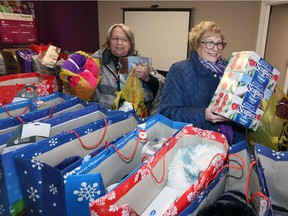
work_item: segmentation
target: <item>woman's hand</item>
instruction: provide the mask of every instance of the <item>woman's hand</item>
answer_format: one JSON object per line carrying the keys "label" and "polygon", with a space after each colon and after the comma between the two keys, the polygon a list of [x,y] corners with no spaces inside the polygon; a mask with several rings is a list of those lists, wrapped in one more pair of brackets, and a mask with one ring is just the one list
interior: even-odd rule
{"label": "woman's hand", "polygon": [[149,75],[149,71],[146,65],[145,64],[141,64],[139,65],[135,67],[134,66],[134,70],[133,75],[146,82],[148,82],[150,78]]}
{"label": "woman's hand", "polygon": [[205,120],[208,121],[209,121],[215,124],[216,123],[226,121],[231,121],[231,120],[227,118],[217,114],[215,114],[214,110],[215,112],[217,108],[213,106],[211,107],[206,108],[205,113]]}

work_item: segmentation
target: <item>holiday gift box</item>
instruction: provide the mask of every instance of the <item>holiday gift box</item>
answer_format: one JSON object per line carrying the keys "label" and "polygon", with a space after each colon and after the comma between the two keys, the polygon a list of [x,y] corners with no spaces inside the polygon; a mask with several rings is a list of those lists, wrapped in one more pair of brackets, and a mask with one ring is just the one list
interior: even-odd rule
{"label": "holiday gift box", "polygon": [[[30,148],[29,144],[37,142],[46,138],[43,136],[45,131],[43,127],[38,123],[32,123],[22,124],[14,131],[0,136],[0,146],[4,146],[0,151],[0,171],[2,174],[2,178],[0,178],[0,206],[3,206],[3,210],[5,210],[5,215],[16,215],[25,209],[21,188],[14,161],[14,156]],[[120,112],[106,109],[100,105],[96,103],[92,105],[75,111],[65,113],[56,117],[42,121],[41,124],[49,125],[49,132],[48,136],[52,137],[63,132],[85,125],[91,122],[106,118],[108,116],[119,114]],[[25,126],[29,127],[29,134],[33,136],[28,136],[27,131],[25,135]],[[21,138],[24,134],[26,138]]]}
{"label": "holiday gift box", "polygon": [[256,131],[267,106],[266,105],[269,101],[273,91],[274,91],[276,84],[280,74],[277,70],[257,54],[251,51],[245,51],[241,52],[234,52],[231,57],[218,86],[211,101],[209,106],[217,106],[216,113],[231,119],[245,127],[250,129]]}
{"label": "holiday gift box", "polygon": [[75,129],[46,139],[36,143],[30,148],[15,157],[17,172],[20,178],[20,182],[27,211],[27,215],[37,215],[42,214],[47,215],[53,212],[58,215],[65,215],[65,204],[64,195],[63,176],[68,172],[79,166],[82,162],[84,157],[92,154],[105,146],[106,142],[112,142],[127,133],[135,129],[141,121],[137,116],[134,110],[127,112],[121,112],[120,114],[109,116],[105,119],[96,121]]}
{"label": "holiday gift box", "polygon": [[[224,135],[217,133],[190,126],[186,126],[167,142],[152,156],[147,158],[147,160],[135,170],[117,186],[108,193],[100,198],[90,202],[90,215],[132,215],[141,215],[149,205],[159,195],[166,186],[172,188],[177,194],[177,198],[171,201],[163,207],[160,202],[158,206],[163,208],[148,212],[148,215],[176,215],[182,212],[196,197],[199,192],[209,183],[213,176],[220,168],[224,164],[228,149],[228,143]],[[198,148],[204,151],[197,151]],[[177,155],[182,152],[183,154]]]}
{"label": "holiday gift box", "polygon": [[67,112],[79,110],[83,108],[95,104],[93,103],[84,101],[77,97],[73,97],[69,99],[61,102],[61,103],[39,110],[21,115],[19,116],[6,118],[4,119],[0,119],[0,134],[4,134],[14,130],[21,124],[31,122],[38,122],[43,120],[52,118]]}
{"label": "holiday gift box", "polygon": [[174,122],[159,114],[148,120],[144,123],[137,126],[137,128],[103,151],[64,176],[65,195],[67,215],[90,215],[88,206],[90,202],[106,194],[113,187],[110,185],[116,185],[138,167],[142,162],[142,158],[146,156],[151,156],[162,147],[163,143],[174,135],[187,124],[180,122]]}
{"label": "holiday gift box", "polygon": [[74,96],[69,94],[64,94],[60,92],[55,92],[53,93],[45,96],[41,96],[31,99],[26,98],[23,100],[0,106],[0,119],[2,119],[10,117],[14,117],[30,112],[53,106],[62,102],[65,100],[69,100]]}
{"label": "holiday gift box", "polygon": [[36,95],[41,96],[47,95],[58,91],[58,87],[57,82],[55,76],[47,75],[42,75],[38,73],[19,73],[21,74],[5,75],[0,77],[0,105],[11,103],[18,93],[23,94],[21,97],[35,97]]}
{"label": "holiday gift box", "polygon": [[[238,215],[244,215],[248,215],[248,211],[252,211],[256,215],[266,216],[271,215],[271,200],[268,187],[266,186],[263,170],[257,163],[246,141],[242,141],[229,147],[228,162],[218,173],[216,177],[207,188],[201,192],[193,202],[180,214],[181,216],[188,215],[195,216],[193,215],[213,215],[212,211],[217,212],[224,211],[228,216],[230,211],[235,212],[236,207]],[[223,203],[228,204],[225,206],[218,204],[217,206],[217,201],[220,197]],[[224,199],[223,196],[230,197],[229,199]],[[242,212],[246,210],[246,214]]]}
{"label": "holiday gift box", "polygon": [[288,202],[287,204],[288,197],[288,193],[286,184],[288,177],[287,171],[288,163],[288,152],[284,151],[276,151],[269,148],[265,146],[259,144],[255,144],[255,154],[259,163],[263,169],[264,174],[266,181],[271,197],[273,213],[275,215],[288,215]]}

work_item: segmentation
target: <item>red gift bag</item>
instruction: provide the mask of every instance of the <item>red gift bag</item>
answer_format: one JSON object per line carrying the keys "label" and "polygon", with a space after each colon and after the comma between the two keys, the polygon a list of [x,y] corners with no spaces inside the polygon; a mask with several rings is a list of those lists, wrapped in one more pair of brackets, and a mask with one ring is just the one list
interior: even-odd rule
{"label": "red gift bag", "polygon": [[[18,93],[22,91],[24,91],[31,94],[30,95],[44,96],[58,91],[58,87],[57,83],[56,78],[55,76],[47,75],[42,75],[38,73],[20,73],[18,74],[14,74],[10,75],[0,76],[0,105],[11,103]],[[33,88],[30,87],[33,86]],[[36,92],[31,92],[34,91]]]}
{"label": "red gift bag", "polygon": [[152,202],[167,184],[169,166],[171,165],[172,161],[178,150],[187,147],[195,146],[199,144],[207,144],[212,148],[216,146],[221,150],[212,158],[207,160],[209,164],[205,170],[199,172],[198,179],[183,193],[174,200],[170,204],[162,206],[158,203],[159,206],[163,207],[162,213],[157,212],[155,215],[170,216],[178,215],[197,197],[199,193],[203,191],[207,185],[215,176],[225,162],[228,152],[228,143],[224,135],[211,131],[205,130],[188,125],[181,130],[173,137],[164,144],[161,149],[148,159],[126,178],[121,181],[115,188],[105,195],[93,201],[91,201],[89,207],[90,211],[90,215],[95,215],[104,216],[108,215],[121,216],[125,215],[129,216],[150,215],[145,212],[150,203]]}

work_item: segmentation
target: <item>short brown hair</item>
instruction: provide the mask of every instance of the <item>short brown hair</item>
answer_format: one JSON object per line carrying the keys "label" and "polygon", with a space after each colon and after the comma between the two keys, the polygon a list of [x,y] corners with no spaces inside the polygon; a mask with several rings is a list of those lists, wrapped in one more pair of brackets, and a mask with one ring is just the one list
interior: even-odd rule
{"label": "short brown hair", "polygon": [[210,37],[211,36],[214,35],[218,35],[220,36],[222,40],[224,40],[224,36],[222,31],[219,25],[212,21],[203,21],[201,22],[192,28],[191,29],[189,33],[189,45],[191,50],[195,51],[199,48],[200,44],[201,41],[204,35],[204,34],[208,33]]}

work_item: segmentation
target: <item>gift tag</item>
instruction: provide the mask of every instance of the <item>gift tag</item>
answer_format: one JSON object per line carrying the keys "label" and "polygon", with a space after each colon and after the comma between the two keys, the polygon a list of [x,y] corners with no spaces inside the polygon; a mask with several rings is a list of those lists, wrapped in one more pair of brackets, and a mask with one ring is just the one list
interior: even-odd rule
{"label": "gift tag", "polygon": [[22,139],[33,136],[49,137],[50,133],[51,124],[44,123],[38,122],[34,122],[36,123],[30,123],[23,125],[22,131],[21,138]]}

